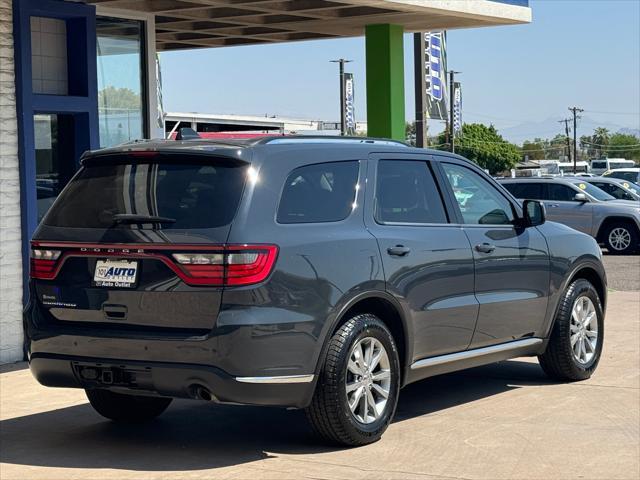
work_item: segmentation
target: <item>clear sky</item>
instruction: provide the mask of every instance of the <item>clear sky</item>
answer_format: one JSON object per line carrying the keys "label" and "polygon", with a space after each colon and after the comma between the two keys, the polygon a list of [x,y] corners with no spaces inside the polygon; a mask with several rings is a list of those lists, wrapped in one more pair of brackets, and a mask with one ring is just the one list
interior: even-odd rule
{"label": "clear sky", "polygon": [[[575,105],[585,109],[585,116],[594,121],[638,129],[640,123],[640,0],[531,0],[533,23],[526,25],[448,31],[448,59],[450,68],[463,72],[459,77],[463,87],[463,117],[465,122],[491,122],[500,128],[531,122],[541,122],[530,135],[552,136],[553,132],[541,131],[544,121],[569,114],[566,107]],[[266,114],[335,121],[339,116],[337,65],[328,60],[341,57],[354,60],[346,68],[354,73],[356,84],[356,118],[366,120],[364,38],[347,39],[169,52],[161,54],[165,110],[207,113]],[[414,119],[412,35],[405,35],[405,87],[407,120]]]}

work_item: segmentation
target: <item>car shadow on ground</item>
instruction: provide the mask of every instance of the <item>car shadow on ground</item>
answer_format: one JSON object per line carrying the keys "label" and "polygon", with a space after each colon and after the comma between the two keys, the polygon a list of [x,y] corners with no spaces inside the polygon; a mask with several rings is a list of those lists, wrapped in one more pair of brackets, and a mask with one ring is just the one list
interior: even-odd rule
{"label": "car shadow on ground", "polygon": [[[165,414],[155,421],[147,424],[123,426],[106,421],[85,404],[0,421],[0,461],[9,464],[72,468],[103,468],[142,471],[185,471],[218,468],[252,462],[280,454],[305,454],[330,451],[339,449],[321,444],[311,431],[302,411],[270,408],[214,405],[196,401],[176,401]],[[436,414],[442,410],[472,402],[530,385],[550,384],[537,363],[509,361],[457,373],[439,376],[410,385],[402,391],[395,422],[407,421],[415,417]]]}

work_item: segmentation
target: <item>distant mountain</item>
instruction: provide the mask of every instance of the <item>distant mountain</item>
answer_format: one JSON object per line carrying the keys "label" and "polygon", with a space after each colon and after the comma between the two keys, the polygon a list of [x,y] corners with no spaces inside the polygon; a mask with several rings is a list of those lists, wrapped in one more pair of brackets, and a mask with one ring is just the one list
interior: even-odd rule
{"label": "distant mountain", "polygon": [[624,128],[623,128],[618,131],[618,133],[633,135],[639,138],[640,138],[640,129]]}
{"label": "distant mountain", "polygon": [[[539,122],[526,122],[515,126],[502,128],[498,129],[499,133],[506,139],[513,143],[520,145],[525,140],[532,140],[537,137],[542,138],[552,138],[557,134],[564,134],[564,123],[558,123],[563,119],[560,117],[551,117]],[[632,134],[640,137],[640,130],[627,127],[623,125],[599,121],[597,121],[585,116],[578,120],[577,131],[578,138],[583,135],[591,135],[595,128],[602,127],[607,128],[610,132],[615,133],[619,132],[623,133]]]}

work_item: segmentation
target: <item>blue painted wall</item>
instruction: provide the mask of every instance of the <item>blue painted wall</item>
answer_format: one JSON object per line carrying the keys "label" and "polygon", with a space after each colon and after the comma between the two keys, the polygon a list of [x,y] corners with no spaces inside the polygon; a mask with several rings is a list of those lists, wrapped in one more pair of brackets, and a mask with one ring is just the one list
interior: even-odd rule
{"label": "blue painted wall", "polygon": [[[18,122],[18,142],[20,170],[23,264],[25,289],[24,302],[28,296],[27,283],[30,251],[29,242],[37,224],[36,166],[34,132],[34,114],[42,113],[74,115],[75,129],[72,140],[75,164],[85,150],[99,148],[96,55],[96,30],[95,7],[57,0],[14,0],[13,4],[17,118]],[[67,52],[69,96],[37,94],[33,93],[32,85],[30,16],[48,17],[64,20],[67,26]]]}

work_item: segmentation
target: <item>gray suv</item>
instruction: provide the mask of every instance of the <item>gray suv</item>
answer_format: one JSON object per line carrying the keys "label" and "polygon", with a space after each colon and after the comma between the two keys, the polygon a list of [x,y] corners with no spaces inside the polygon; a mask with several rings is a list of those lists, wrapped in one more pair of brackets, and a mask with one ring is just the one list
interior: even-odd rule
{"label": "gray suv", "polygon": [[557,380],[586,380],[595,371],[602,349],[607,286],[599,248],[594,239],[560,224],[545,222],[544,207],[537,201],[519,202],[474,164],[456,155],[413,148],[393,141],[339,138],[274,137],[243,142],[169,141],[142,143],[85,154],[81,169],[61,193],[37,229],[32,242],[30,297],[25,313],[30,368],[37,380],[46,386],[83,388],[96,412],[118,422],[138,422],[159,416],[175,397],[238,404],[273,405],[306,409],[311,425],[325,440],[344,445],[362,445],[379,439],[393,418],[401,387],[427,377],[521,356],[537,356],[545,372]]}
{"label": "gray suv", "polygon": [[596,238],[598,242],[605,245],[611,254],[630,254],[636,252],[640,246],[640,202],[617,199],[594,185],[592,178],[584,179],[573,177],[558,177],[542,178],[531,177],[527,178],[506,179],[500,181],[516,198],[540,200],[545,204],[548,219],[562,223]]}

